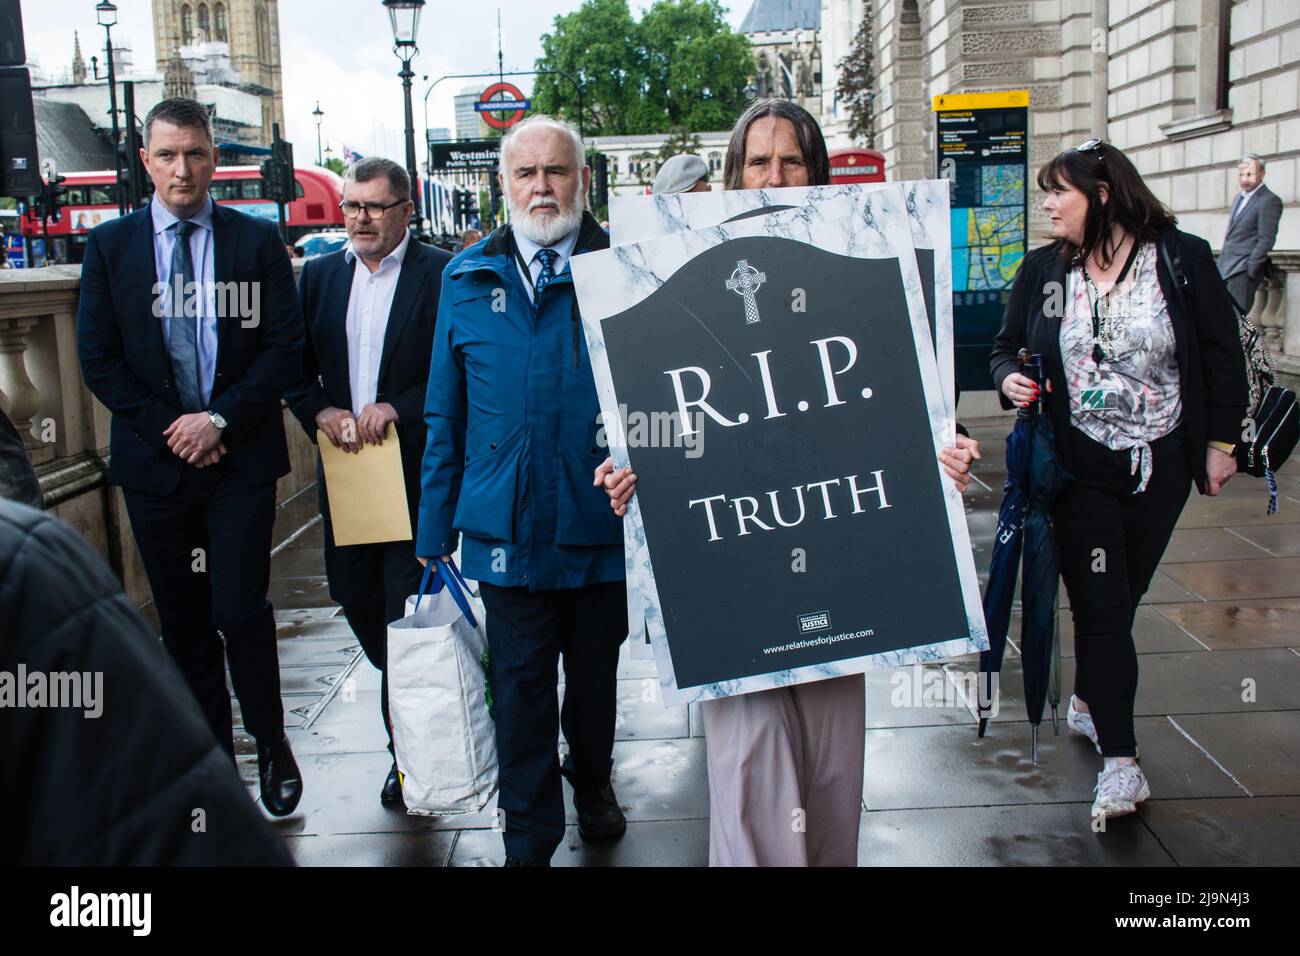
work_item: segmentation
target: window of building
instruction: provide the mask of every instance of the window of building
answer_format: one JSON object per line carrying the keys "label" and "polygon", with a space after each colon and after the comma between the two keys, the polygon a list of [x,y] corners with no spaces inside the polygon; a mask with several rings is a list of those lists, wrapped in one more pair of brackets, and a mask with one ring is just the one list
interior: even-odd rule
{"label": "window of building", "polygon": [[718,173],[722,167],[722,154],[719,152],[713,152],[709,154],[709,167],[711,173]]}
{"label": "window of building", "polygon": [[203,35],[203,39],[206,40],[210,38],[210,16],[207,4],[200,4],[198,8],[198,28]]}
{"label": "window of building", "polygon": [[214,7],[216,39],[221,42],[227,42],[228,38],[227,33],[227,18],[225,4],[219,3]]}
{"label": "window of building", "polygon": [[193,10],[189,4],[184,4],[181,9],[181,42],[186,45],[191,41],[194,27],[193,14]]}

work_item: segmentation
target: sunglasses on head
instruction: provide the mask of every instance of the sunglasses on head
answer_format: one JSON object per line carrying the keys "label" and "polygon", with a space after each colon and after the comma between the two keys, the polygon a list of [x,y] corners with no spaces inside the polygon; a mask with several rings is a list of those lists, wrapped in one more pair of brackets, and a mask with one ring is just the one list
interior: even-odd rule
{"label": "sunglasses on head", "polygon": [[1084,153],[1091,152],[1095,152],[1099,161],[1104,162],[1104,155],[1101,148],[1104,144],[1102,140],[1097,138],[1093,138],[1086,141],[1075,147],[1075,151]]}

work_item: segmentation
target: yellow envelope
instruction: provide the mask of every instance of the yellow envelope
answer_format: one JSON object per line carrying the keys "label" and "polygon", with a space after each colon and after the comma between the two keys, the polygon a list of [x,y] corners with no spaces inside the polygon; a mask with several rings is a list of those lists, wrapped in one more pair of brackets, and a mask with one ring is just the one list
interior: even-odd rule
{"label": "yellow envelope", "polygon": [[335,545],[341,546],[408,540],[413,538],[407,503],[400,449],[393,424],[389,422],[383,443],[379,445],[361,444],[361,452],[353,454],[335,447],[324,433],[318,430],[317,439],[326,480],[329,509]]}

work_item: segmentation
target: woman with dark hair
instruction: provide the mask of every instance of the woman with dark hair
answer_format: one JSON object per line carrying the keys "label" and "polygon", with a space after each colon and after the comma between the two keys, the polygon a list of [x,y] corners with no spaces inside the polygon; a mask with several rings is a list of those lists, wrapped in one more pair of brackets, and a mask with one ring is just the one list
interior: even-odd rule
{"label": "woman with dark hair", "polygon": [[[1042,400],[1054,426],[1057,451],[1074,480],[1054,504],[1053,515],[1076,632],[1076,675],[1067,726],[1091,740],[1103,758],[1091,815],[1105,817],[1132,813],[1150,790],[1138,762],[1133,717],[1139,665],[1131,631],[1136,607],[1149,586],[1194,482],[1201,493],[1215,496],[1237,468],[1233,454],[1246,410],[1247,386],[1244,358],[1228,294],[1205,240],[1176,230],[1174,216],[1152,194],[1130,161],[1115,147],[1094,138],[1050,160],[1037,174],[1055,242],[1027,254],[1016,277],[991,359],[992,375],[1006,409]],[[1018,368],[1020,349],[1041,355],[1046,394]],[[1176,252],[1189,285],[1178,288],[1169,265]]]}
{"label": "woman with dark hair", "polygon": [[[856,866],[863,780],[865,737],[865,687],[862,675],[850,675],[703,702],[710,797],[710,864],[716,866]],[[830,163],[818,122],[804,109],[785,100],[759,100],[745,111],[732,133],[723,169],[727,190],[830,185]],[[964,493],[970,481],[970,463],[978,454],[978,443],[962,435],[939,455],[944,470]],[[614,473],[609,460],[596,471],[596,484],[604,483],[616,513],[622,515],[635,489],[636,476],[626,469]]]}

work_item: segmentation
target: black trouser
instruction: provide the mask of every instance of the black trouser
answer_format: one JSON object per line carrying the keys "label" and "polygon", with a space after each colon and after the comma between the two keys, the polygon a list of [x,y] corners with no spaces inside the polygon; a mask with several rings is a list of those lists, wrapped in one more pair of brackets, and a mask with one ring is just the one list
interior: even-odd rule
{"label": "black trouser", "polygon": [[284,728],[273,608],[268,600],[271,540],[275,513],[275,481],[252,487],[234,484],[219,466],[197,469],[186,465],[176,491],[165,496],[124,489],[125,504],[148,577],[161,626],[163,642],[189,684],[217,738],[233,757],[232,709],[225,676],[226,658],[246,730],[263,745],[280,740]]}
{"label": "black trouser", "polygon": [[[563,840],[565,818],[557,744],[561,726],[570,751],[575,789],[599,789],[610,781],[616,709],[616,677],[620,644],[627,635],[626,592],[623,581],[570,589],[537,591],[480,584],[485,608],[499,773],[498,807],[505,812],[504,844],[508,856],[535,863],[547,862]],[[557,721],[557,661],[563,655],[566,697]]]}
{"label": "black trouser", "polygon": [[388,681],[386,669],[386,636],[388,624],[404,617],[406,598],[417,593],[422,572],[414,552],[414,544],[411,540],[339,547],[334,545],[332,525],[327,519],[324,523],[326,569],[330,596],[342,606],[344,614],[369,661],[381,671],[381,712],[388,739],[388,749],[393,753],[392,732],[388,700]]}
{"label": "black trouser", "polygon": [[1182,428],[1152,443],[1152,473],[1146,490],[1133,495],[1139,477],[1130,473],[1130,451],[1111,451],[1072,427],[1069,434],[1076,480],[1056,501],[1054,516],[1063,558],[1063,574],[1075,624],[1076,670],[1074,694],[1089,705],[1104,758],[1136,756],[1133,715],[1139,664],[1131,631],[1137,607],[1151,582],[1190,491],[1191,478]]}

